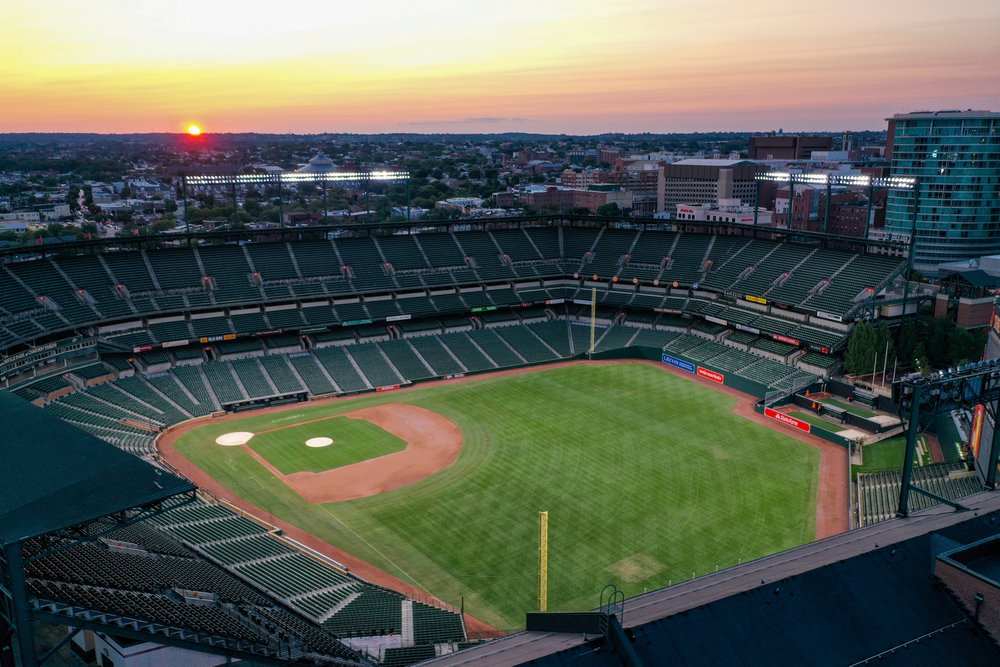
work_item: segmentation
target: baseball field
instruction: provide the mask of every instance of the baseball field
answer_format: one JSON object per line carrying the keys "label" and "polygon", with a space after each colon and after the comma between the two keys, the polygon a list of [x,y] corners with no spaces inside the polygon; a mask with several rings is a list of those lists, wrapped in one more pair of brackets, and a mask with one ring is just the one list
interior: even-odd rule
{"label": "baseball field", "polygon": [[[537,608],[537,512],[550,512],[549,608],[557,611],[595,608],[601,587],[613,582],[631,596],[815,539],[820,450],[733,411],[739,398],[648,363],[579,363],[314,404],[299,404],[282,409],[208,422],[177,435],[171,450],[215,480],[220,495],[253,505],[267,517],[286,522],[458,607],[464,597],[466,612],[502,630],[523,627],[525,611]],[[243,434],[246,443],[222,447],[226,435]]]}

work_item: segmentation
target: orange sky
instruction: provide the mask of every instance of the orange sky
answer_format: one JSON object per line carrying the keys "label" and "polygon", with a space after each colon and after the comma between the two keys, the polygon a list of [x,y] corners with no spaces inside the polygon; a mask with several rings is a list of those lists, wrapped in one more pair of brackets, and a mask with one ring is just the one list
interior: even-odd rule
{"label": "orange sky", "polygon": [[713,130],[881,129],[887,115],[922,108],[1000,108],[1000,0],[902,0],[776,3],[687,0],[423,0],[368,0],[364,3],[201,0],[96,0],[38,0],[7,3],[3,13],[4,37],[0,42],[0,131],[176,132],[197,121],[208,132],[488,132],[511,131],[580,133]]}

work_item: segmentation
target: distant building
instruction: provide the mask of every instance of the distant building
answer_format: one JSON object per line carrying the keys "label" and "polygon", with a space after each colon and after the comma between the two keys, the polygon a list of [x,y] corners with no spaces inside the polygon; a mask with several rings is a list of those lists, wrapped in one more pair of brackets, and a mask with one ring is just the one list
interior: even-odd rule
{"label": "distant building", "polygon": [[[891,160],[891,176],[912,176],[918,179],[916,222],[917,234],[914,256],[915,265],[921,272],[932,273],[938,263],[964,260],[1000,252],[1000,144],[1000,112],[970,111],[916,112],[896,115],[888,119],[886,157]],[[914,192],[890,191],[886,209],[886,231],[902,235],[910,233],[914,211]]]}
{"label": "distant building", "polygon": [[764,166],[745,160],[699,159],[686,159],[664,166],[664,191],[663,202],[657,206],[658,210],[674,211],[677,205],[687,203],[717,205],[720,200],[738,199],[745,202],[753,202],[756,195],[755,175],[767,170]]}
{"label": "distant building", "polygon": [[938,267],[938,283],[941,287],[935,302],[934,317],[946,317],[954,320],[958,325],[968,328],[986,327],[990,324],[996,298],[1000,293],[1000,255],[982,257],[977,260],[943,264]]}
{"label": "distant building", "polygon": [[811,159],[813,151],[832,151],[833,141],[831,136],[780,135],[763,135],[750,137],[749,156],[750,160],[774,160],[785,159],[800,160]]}
{"label": "distant building", "polygon": [[473,197],[454,197],[435,202],[435,208],[456,209],[460,211],[462,215],[470,215],[473,210],[482,208],[483,202],[483,198]]}
{"label": "distant building", "polygon": [[314,174],[330,173],[338,171],[338,166],[329,158],[321,152],[312,158],[305,164],[296,170],[297,173]]}
{"label": "distant building", "polygon": [[[699,204],[678,204],[674,214],[677,220],[690,221],[702,221],[753,226],[755,218],[753,206],[742,204],[737,198],[732,200],[720,200],[719,205]],[[771,227],[773,223],[773,212],[765,209],[757,210],[756,222],[757,226]],[[653,217],[668,218],[665,212]]]}
{"label": "distant building", "polygon": [[885,190],[874,190],[872,204],[869,210],[867,193],[836,188],[831,191],[829,212],[830,220],[826,223],[827,208],[825,186],[798,184],[795,188],[795,198],[789,220],[789,192],[787,187],[779,187],[776,192],[774,208],[774,222],[777,227],[787,227],[809,231],[827,232],[844,236],[863,237],[867,226],[868,231],[882,226],[884,218]]}
{"label": "distant building", "polygon": [[608,186],[596,186],[592,189],[578,189],[553,186],[528,186],[522,189],[498,193],[494,195],[497,206],[503,208],[529,207],[542,210],[565,211],[580,208],[585,208],[593,212],[605,204],[614,203],[621,208],[631,208],[633,200],[632,193]]}
{"label": "distant building", "polygon": [[0,213],[0,221],[9,222],[17,222],[27,224],[38,224],[41,220],[41,214],[37,211],[14,211],[16,212],[4,213]]}

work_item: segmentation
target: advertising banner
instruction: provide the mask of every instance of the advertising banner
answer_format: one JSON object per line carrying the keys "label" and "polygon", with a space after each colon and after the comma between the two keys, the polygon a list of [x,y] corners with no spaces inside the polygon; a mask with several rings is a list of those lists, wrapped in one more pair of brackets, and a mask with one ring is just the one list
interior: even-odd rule
{"label": "advertising banner", "polygon": [[811,431],[811,425],[808,423],[770,408],[765,408],[764,412],[765,416],[808,433]]}
{"label": "advertising banner", "polygon": [[697,375],[721,384],[724,383],[725,377],[723,374],[699,366],[697,369]]}
{"label": "advertising banner", "polygon": [[665,363],[690,373],[695,373],[696,371],[695,366],[688,362],[671,356],[667,354],[662,354],[662,361]]}

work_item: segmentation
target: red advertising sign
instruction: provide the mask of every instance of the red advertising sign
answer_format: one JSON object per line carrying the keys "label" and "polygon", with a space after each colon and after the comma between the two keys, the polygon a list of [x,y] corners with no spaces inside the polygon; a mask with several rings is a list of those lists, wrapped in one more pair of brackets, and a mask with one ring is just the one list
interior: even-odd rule
{"label": "red advertising sign", "polygon": [[697,371],[697,375],[721,384],[724,383],[724,375],[720,373],[698,366]]}
{"label": "red advertising sign", "polygon": [[394,385],[382,386],[376,388],[376,392],[381,392],[393,390],[401,388],[399,384]]}
{"label": "red advertising sign", "polygon": [[777,411],[771,408],[765,408],[764,415],[786,425],[794,427],[807,433],[811,432],[811,425],[807,422],[795,418],[783,413]]}
{"label": "red advertising sign", "polygon": [[970,436],[970,444],[972,448],[974,456],[978,457],[982,433],[983,423],[985,415],[985,410],[984,406],[980,404],[975,406],[972,428],[972,432]]}
{"label": "red advertising sign", "polygon": [[800,340],[782,335],[778,334],[771,334],[772,339],[781,342],[797,346],[800,345]]}

